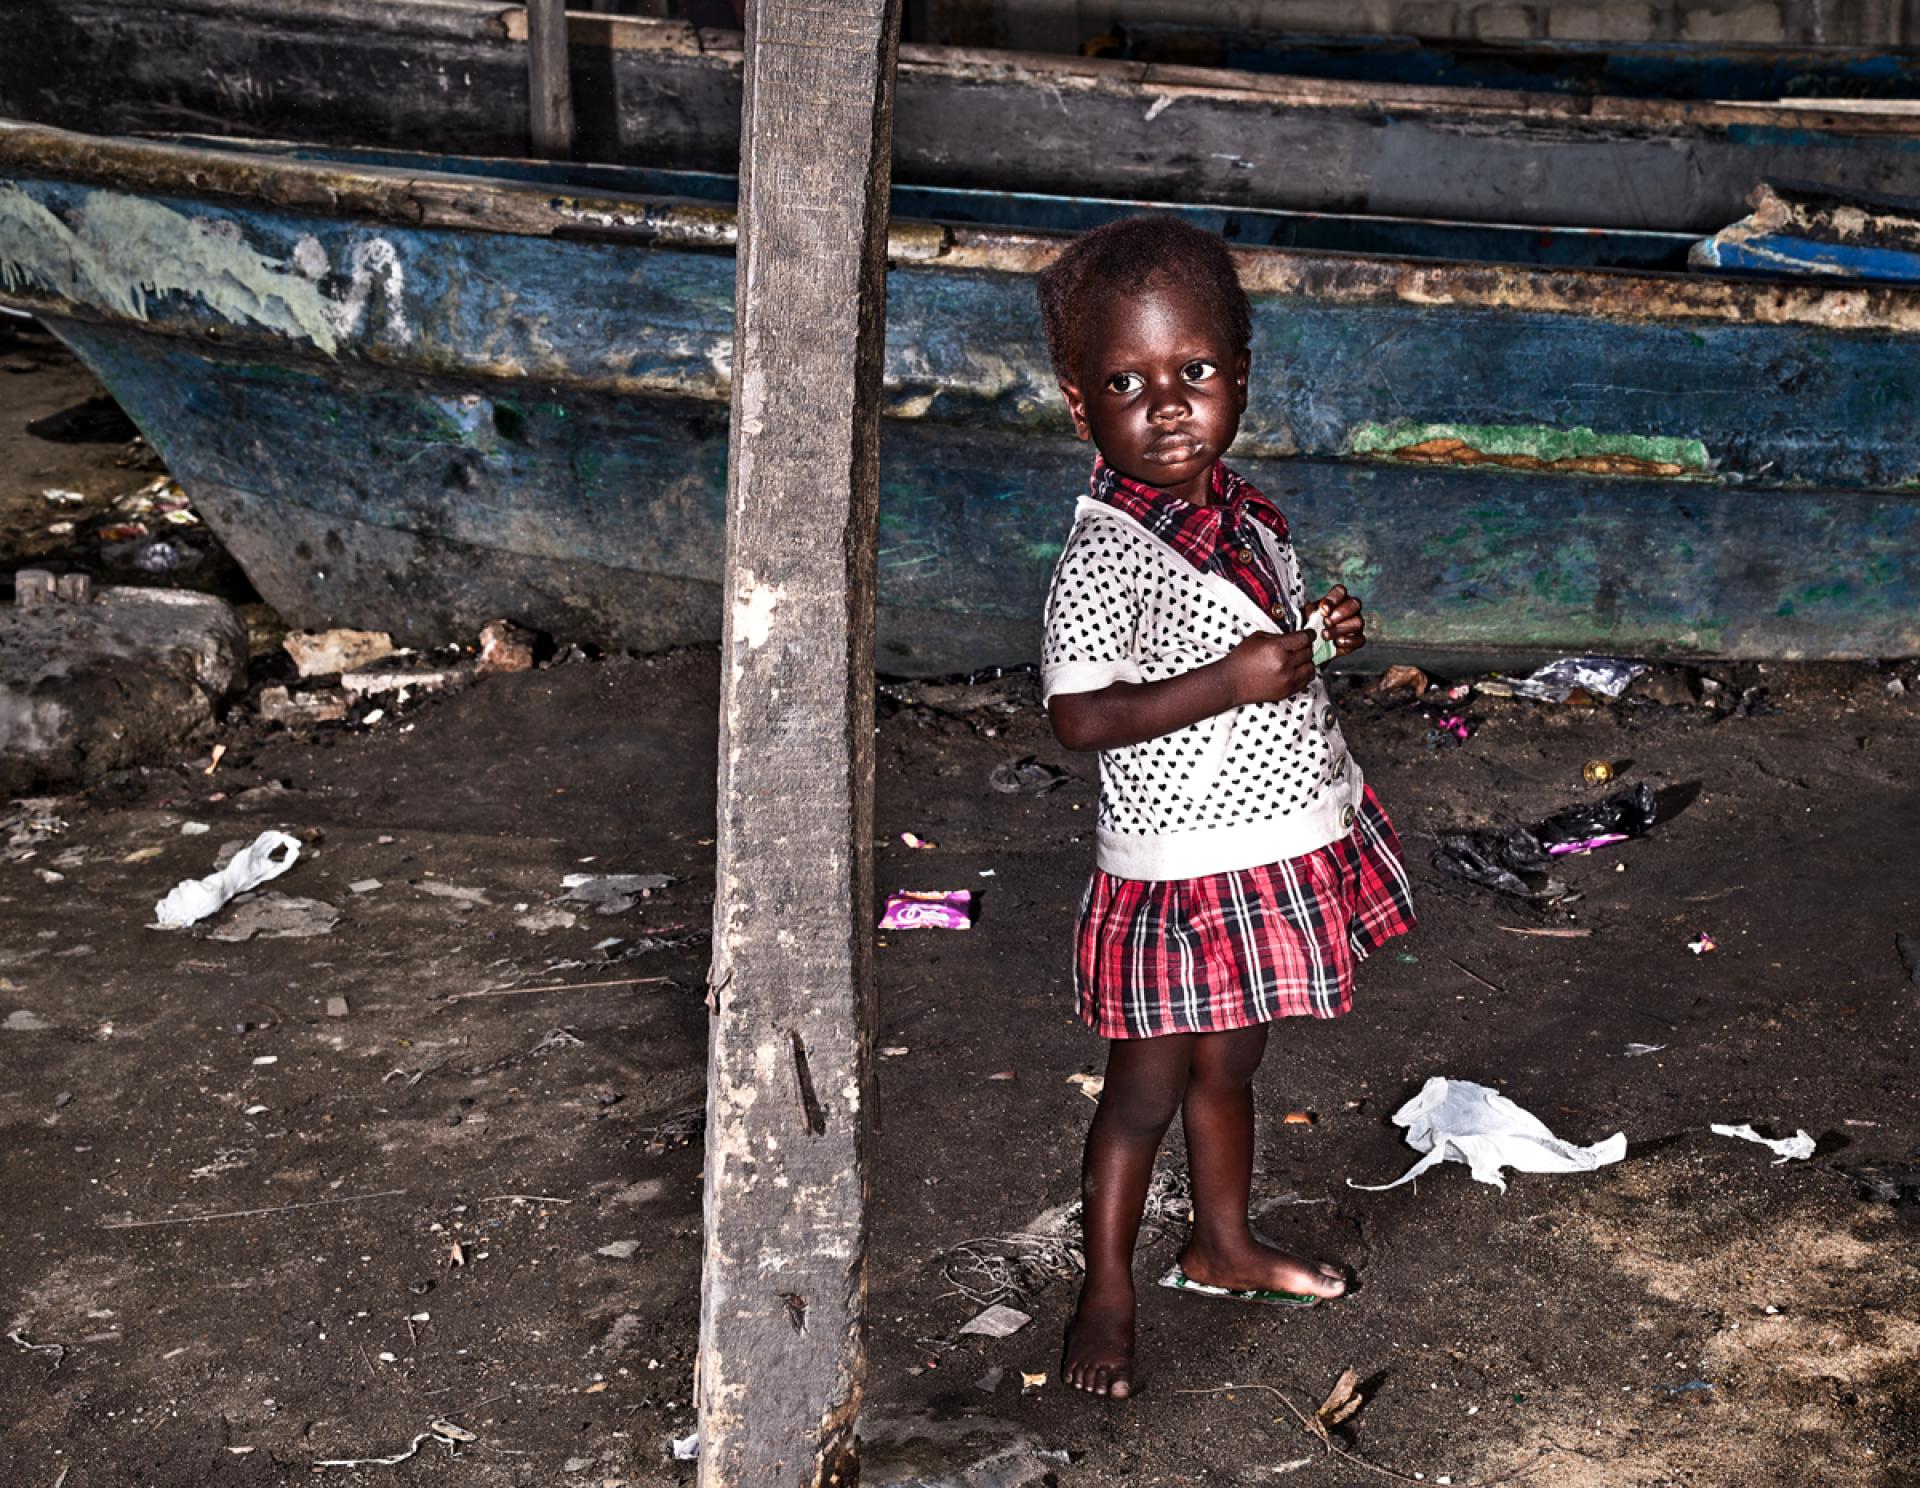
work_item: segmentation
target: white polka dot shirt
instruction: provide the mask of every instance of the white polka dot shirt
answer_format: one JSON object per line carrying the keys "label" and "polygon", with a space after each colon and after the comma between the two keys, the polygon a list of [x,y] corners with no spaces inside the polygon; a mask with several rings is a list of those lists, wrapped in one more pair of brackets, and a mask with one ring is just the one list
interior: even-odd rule
{"label": "white polka dot shirt", "polygon": [[[1283,702],[1246,705],[1161,737],[1101,753],[1097,845],[1098,866],[1116,877],[1149,880],[1196,878],[1302,856],[1342,837],[1351,829],[1364,788],[1360,768],[1350,758],[1324,686],[1317,676],[1306,690]],[[1083,497],[1051,582],[1046,608],[1042,661],[1042,698],[1170,678],[1219,659],[1256,629],[1278,633],[1282,626],[1227,577],[1203,572],[1131,517],[1102,502]],[[1303,586],[1290,543],[1254,523],[1297,613],[1304,605]]]}

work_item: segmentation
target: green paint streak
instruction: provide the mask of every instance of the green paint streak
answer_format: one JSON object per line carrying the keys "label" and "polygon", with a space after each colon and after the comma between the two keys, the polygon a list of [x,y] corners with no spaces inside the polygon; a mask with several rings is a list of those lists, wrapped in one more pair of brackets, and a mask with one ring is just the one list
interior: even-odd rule
{"label": "green paint streak", "polygon": [[1654,464],[1677,465],[1691,473],[1705,475],[1709,470],[1709,458],[1704,443],[1697,439],[1667,436],[1599,433],[1585,427],[1558,429],[1544,426],[1398,422],[1367,422],[1355,426],[1348,449],[1355,455],[1389,456],[1404,448],[1434,440],[1456,440],[1485,455],[1520,457],[1545,463],[1584,458],[1622,457]]}

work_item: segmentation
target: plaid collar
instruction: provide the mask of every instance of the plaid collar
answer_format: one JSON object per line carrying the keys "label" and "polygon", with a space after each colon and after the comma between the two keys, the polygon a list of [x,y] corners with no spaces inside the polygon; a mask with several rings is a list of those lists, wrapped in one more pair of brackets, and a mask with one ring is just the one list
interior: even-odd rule
{"label": "plaid collar", "polygon": [[1247,522],[1260,520],[1284,543],[1289,539],[1289,527],[1283,515],[1254,485],[1219,461],[1212,470],[1212,502],[1198,507],[1168,493],[1123,476],[1097,457],[1091,475],[1091,497],[1127,514],[1203,571],[1213,568],[1223,551],[1243,544]]}

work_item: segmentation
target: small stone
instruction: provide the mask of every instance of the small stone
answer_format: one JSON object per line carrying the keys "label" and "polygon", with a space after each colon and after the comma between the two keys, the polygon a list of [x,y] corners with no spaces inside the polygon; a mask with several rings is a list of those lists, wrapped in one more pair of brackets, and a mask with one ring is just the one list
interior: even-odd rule
{"label": "small stone", "polygon": [[369,878],[351,882],[348,886],[349,891],[357,895],[369,893],[382,887],[382,881],[375,878]]}
{"label": "small stone", "polygon": [[[63,1091],[56,1094],[53,1104],[56,1109],[66,1107],[73,1099],[73,1093],[69,1091]],[[1769,1308],[1770,1312],[1778,1309]]]}
{"label": "small stone", "polygon": [[626,1260],[631,1259],[639,1250],[641,1242],[633,1238],[612,1242],[597,1249],[596,1254],[613,1259]]}
{"label": "small stone", "polygon": [[282,641],[283,647],[293,659],[300,675],[306,677],[336,674],[358,669],[393,653],[395,647],[388,633],[346,629],[336,629],[323,632],[291,632]]}
{"label": "small stone", "polygon": [[330,996],[326,999],[325,1010],[327,1016],[331,1018],[344,1018],[349,1016],[350,1009],[348,1001],[344,996]]}
{"label": "small stone", "polygon": [[417,1296],[424,1295],[431,1291],[436,1283],[430,1279],[420,1279],[408,1283],[409,1292]]}
{"label": "small stone", "polygon": [[499,673],[524,671],[533,668],[536,634],[504,619],[489,622],[480,632],[477,670],[482,673]]}
{"label": "small stone", "polygon": [[579,1473],[588,1470],[592,1465],[592,1459],[581,1457],[567,1458],[563,1465],[563,1471],[569,1473]]}
{"label": "small stone", "polygon": [[16,1010],[8,1015],[1,1027],[8,1031],[45,1031],[54,1026],[31,1010]]}

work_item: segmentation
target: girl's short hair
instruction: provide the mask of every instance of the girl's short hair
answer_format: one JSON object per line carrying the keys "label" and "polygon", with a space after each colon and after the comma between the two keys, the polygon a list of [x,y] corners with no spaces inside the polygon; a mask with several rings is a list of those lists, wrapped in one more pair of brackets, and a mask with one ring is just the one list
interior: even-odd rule
{"label": "girl's short hair", "polygon": [[1172,215],[1139,215],[1108,222],[1079,236],[1036,278],[1047,344],[1056,375],[1066,382],[1077,379],[1076,359],[1084,351],[1083,338],[1099,304],[1117,294],[1141,289],[1153,282],[1170,280],[1194,291],[1218,317],[1240,353],[1248,350],[1251,338],[1251,307],[1223,240]]}

